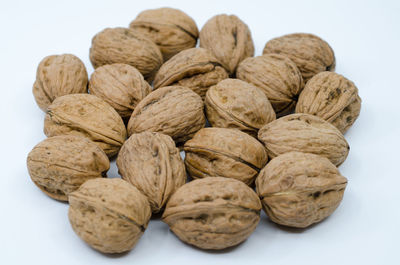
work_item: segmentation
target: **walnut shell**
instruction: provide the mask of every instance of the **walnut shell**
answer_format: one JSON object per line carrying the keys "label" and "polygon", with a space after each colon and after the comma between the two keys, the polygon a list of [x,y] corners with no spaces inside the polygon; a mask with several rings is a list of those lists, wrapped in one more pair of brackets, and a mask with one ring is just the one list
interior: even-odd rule
{"label": "walnut shell", "polygon": [[204,99],[206,93],[209,87],[214,85],[224,79],[228,78],[228,74],[221,64],[208,50],[201,48],[193,48],[182,51],[163,64],[157,73],[154,80],[154,88],[172,85],[179,85],[187,87],[191,89],[198,94]]}
{"label": "walnut shell", "polygon": [[340,131],[330,123],[316,116],[308,114],[292,114],[280,118],[268,124],[261,128],[258,134],[258,139],[263,142],[266,147],[269,157],[273,158],[281,154],[293,151],[311,153],[328,158],[331,162],[337,166],[343,163],[347,157],[350,148],[346,140]]}
{"label": "walnut shell", "polygon": [[90,59],[94,68],[96,68],[106,64],[121,63],[130,65],[138,69],[145,79],[151,81],[159,68],[163,62],[162,56],[160,51],[156,44],[142,34],[131,29],[125,28],[107,28],[94,36],[92,40],[92,45],[90,49]]}
{"label": "walnut shell", "polygon": [[354,83],[339,74],[331,72],[321,72],[309,80],[299,98],[298,104],[296,106],[296,112],[312,114],[320,117],[336,126],[342,133],[346,132],[356,120],[359,115],[361,106],[361,99],[358,94],[358,90]]}
{"label": "walnut shell", "polygon": [[276,115],[268,99],[262,90],[248,83],[238,79],[226,79],[221,81],[216,85],[211,87],[206,94],[205,103],[206,116],[211,125],[215,127],[236,128],[245,132],[253,136],[256,136],[259,129],[266,124],[276,119]]}
{"label": "walnut shell", "polygon": [[262,169],[256,180],[256,186],[257,192],[261,199],[265,211],[272,221],[282,225],[300,228],[304,228],[321,221],[333,213],[340,203],[343,197],[344,191],[347,184],[347,179],[341,175],[337,168],[326,158],[317,155],[297,152],[290,152],[281,155],[271,160],[266,167]]}
{"label": "walnut shell", "polygon": [[141,12],[130,24],[130,28],[143,34],[157,44],[163,56],[165,62],[166,61],[173,56],[183,50],[194,47],[196,46],[198,35],[198,29],[194,20],[185,13],[180,10],[171,8],[160,8],[156,9],[152,9]]}
{"label": "walnut shell", "polygon": [[261,203],[256,193],[249,187],[240,181],[232,179],[217,177],[195,180],[182,186],[176,191],[168,202],[164,213],[162,217],[164,222],[168,224],[171,230],[183,241],[187,243],[203,249],[224,249],[238,244],[244,241],[255,230],[260,218]]}
{"label": "walnut shell", "polygon": [[276,113],[280,116],[289,113],[294,110],[298,97],[304,85],[301,73],[294,62],[284,55],[274,54],[265,54],[267,55],[247,58],[240,63],[236,72],[236,77],[254,85],[262,90],[268,98],[272,105]]}
{"label": "walnut shell", "polygon": [[145,96],[151,92],[151,87],[144,79],[141,73],[135,68],[126,64],[113,64],[109,65],[105,65],[97,68],[91,76],[89,86],[90,94],[97,96],[105,101],[113,107],[123,119],[128,119],[131,115],[135,107]]}
{"label": "walnut shell", "polygon": [[152,92],[141,101],[136,107],[128,123],[128,131],[129,135],[145,131],[159,132],[171,136],[177,144],[181,144],[192,137],[194,133],[205,126],[205,117],[203,111],[203,102],[200,96],[195,93],[191,90],[187,88],[179,86],[168,86],[156,90]]}
{"label": "walnut shell", "polygon": [[37,69],[36,80],[33,86],[33,92],[37,105],[45,112],[47,108],[57,97],[69,94],[80,93],[87,93],[88,74],[82,61],[77,57],[71,54],[64,54],[60,55],[53,55],[45,57],[40,63]]}
{"label": "walnut shell", "polygon": [[99,147],[103,149],[110,158],[117,153],[122,145],[126,138],[126,131],[125,126],[121,118],[115,110],[104,101],[94,95],[84,94],[72,94],[57,98],[48,108],[44,123],[44,132],[48,137],[60,135],[75,135],[84,136],[95,142]]}
{"label": "walnut shell", "polygon": [[272,53],[283,54],[289,57],[297,66],[301,72],[304,80],[306,82],[317,73],[324,71],[335,71],[335,56],[333,51],[329,44],[317,36],[312,34],[300,33],[294,33],[275,38],[267,42],[263,50],[263,54],[268,54]]}
{"label": "walnut shell", "polygon": [[68,194],[78,189],[81,184],[90,179],[95,178],[105,177],[110,165],[108,158],[101,148],[87,138],[78,136],[68,135],[62,135],[48,138],[36,145],[29,154],[27,160],[27,167],[32,180],[45,194],[57,200],[68,201]]}
{"label": "walnut shell", "polygon": [[252,57],[254,54],[254,46],[250,31],[247,25],[235,15],[231,15],[221,14],[222,15],[217,15],[208,20],[200,32],[200,47],[210,50],[215,57],[219,60],[226,70],[231,74],[235,73],[236,68],[241,61],[248,57]]}
{"label": "walnut shell", "polygon": [[264,167],[268,160],[267,153],[263,145],[254,138],[236,129],[218,128],[209,127],[211,128],[204,128],[198,131],[191,140],[187,141],[184,146],[185,154],[185,164],[188,172],[192,178],[221,177],[233,178],[241,181],[248,185],[252,184],[259,171]]}
{"label": "walnut shell", "polygon": [[175,190],[181,186],[186,182],[186,176],[185,167],[181,157],[179,151],[171,137],[160,133],[152,132],[143,132],[138,134],[133,134],[123,145],[118,155],[117,162],[118,171],[122,178],[129,182],[133,185],[147,197],[153,212],[157,213],[166,203]]}
{"label": "walnut shell", "polygon": [[69,197],[69,203],[70,205],[68,215],[72,228],[79,237],[92,247],[97,250],[104,253],[119,253],[127,251],[133,248],[144,232],[151,216],[151,211],[146,197],[139,192],[136,188],[125,181],[117,178],[112,179],[93,179],[86,182],[76,191],[71,193]]}

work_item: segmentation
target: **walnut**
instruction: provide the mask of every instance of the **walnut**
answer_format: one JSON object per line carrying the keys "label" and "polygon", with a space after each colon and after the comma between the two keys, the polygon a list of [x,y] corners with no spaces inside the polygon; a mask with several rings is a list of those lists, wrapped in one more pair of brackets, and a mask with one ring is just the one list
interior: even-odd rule
{"label": "walnut", "polygon": [[146,197],[139,192],[136,188],[125,181],[120,179],[115,178],[113,179],[93,179],[86,182],[76,191],[72,192],[69,197],[69,203],[70,205],[68,215],[72,228],[79,237],[92,247],[97,250],[104,253],[119,253],[127,251],[133,248],[144,232],[151,216],[151,211]]}
{"label": "walnut", "polygon": [[146,10],[142,12],[131,22],[130,27],[136,31],[140,32],[157,44],[164,58],[164,62],[179,52],[186,49],[191,48],[196,46],[198,35],[198,29],[194,20],[185,13],[180,10],[171,8],[159,8],[157,9]]}
{"label": "walnut", "polygon": [[259,129],[264,125],[276,119],[276,115],[268,99],[262,90],[248,83],[238,79],[225,79],[209,89],[206,95],[205,104],[207,119],[213,127],[237,128],[253,136],[256,136]]}
{"label": "walnut", "polygon": [[96,68],[106,64],[121,63],[130,65],[138,69],[147,81],[148,79],[150,82],[161,65],[163,61],[161,53],[156,44],[142,34],[131,29],[125,28],[107,28],[94,36],[92,40],[92,45],[90,49],[90,59],[94,68]]}
{"label": "walnut", "polygon": [[254,54],[254,46],[250,31],[247,25],[235,15],[228,15],[222,14],[213,17],[207,21],[200,32],[200,47],[210,50],[215,57],[219,60],[226,70],[231,74],[235,73],[236,68],[241,61],[248,57],[252,57]]}
{"label": "walnut", "polygon": [[205,126],[205,119],[203,111],[203,102],[200,96],[195,93],[191,90],[187,88],[179,86],[168,86],[156,90],[152,92],[141,101],[136,107],[128,123],[128,131],[129,135],[145,131],[159,132],[171,136],[178,145],[182,144],[193,136],[194,133]]}
{"label": "walnut", "polygon": [[256,193],[249,187],[240,181],[232,179],[217,177],[198,179],[184,185],[176,191],[168,202],[164,213],[162,217],[163,221],[167,223],[172,231],[183,241],[187,243],[203,249],[222,249],[236,245],[244,241],[255,229],[260,219],[259,215],[261,207],[260,201]]}
{"label": "walnut", "polygon": [[119,114],[124,119],[129,119],[135,107],[145,96],[151,92],[151,87],[144,79],[141,73],[135,68],[126,64],[112,64],[110,65],[105,65],[97,68],[91,76],[89,86],[90,93],[102,99],[112,106]]}
{"label": "walnut", "polygon": [[273,158],[281,154],[294,151],[317,154],[327,158],[337,166],[343,163],[347,156],[350,148],[344,137],[338,129],[328,122],[316,116],[308,114],[292,114],[280,118],[268,124],[261,128],[258,134],[258,139],[265,144],[269,157]]}
{"label": "walnut", "polygon": [[256,186],[257,192],[261,199],[265,211],[272,221],[282,225],[300,228],[304,228],[320,221],[331,215],[341,202],[345,188],[347,184],[347,179],[341,175],[337,168],[326,158],[317,155],[297,152],[290,152],[281,155],[271,160],[266,167],[262,169],[256,181]]}
{"label": "walnut", "polygon": [[87,93],[87,89],[88,77],[86,69],[82,61],[77,57],[71,54],[64,54],[60,55],[53,55],[45,57],[40,63],[37,69],[36,80],[33,86],[33,92],[37,105],[45,112],[47,108],[57,97],[69,94],[80,93]]}
{"label": "walnut", "polygon": [[48,138],[36,145],[29,154],[27,160],[27,167],[32,180],[44,193],[53,198],[59,200],[64,201],[68,201],[68,194],[78,189],[81,184],[90,179],[95,178],[105,177],[110,165],[108,158],[104,152],[95,143],[84,137],[69,135],[63,135]]}
{"label": "walnut", "polygon": [[184,146],[185,154],[185,164],[188,172],[192,178],[219,177],[224,177],[237,179],[248,185],[252,184],[260,169],[264,167],[268,160],[267,152],[261,143],[254,138],[236,129],[216,128],[204,128],[198,131],[191,140],[187,141]]}
{"label": "walnut", "polygon": [[182,51],[163,64],[157,73],[154,80],[154,88],[172,85],[179,85],[187,87],[191,89],[198,94],[204,99],[206,93],[209,87],[214,85],[224,79],[228,78],[228,74],[221,64],[208,50],[201,48],[193,48]]}
{"label": "walnut", "polygon": [[298,97],[304,85],[301,73],[294,62],[284,55],[274,54],[265,54],[267,55],[247,58],[240,63],[236,72],[236,77],[254,85],[262,90],[268,98],[278,116],[281,116],[289,113],[294,110]]}
{"label": "walnut", "polygon": [[334,125],[343,133],[347,131],[355,121],[359,115],[361,106],[361,99],[358,94],[358,90],[355,84],[341,75],[331,72],[321,72],[309,80],[299,98],[298,104],[296,106],[296,112],[312,114],[321,117]]}
{"label": "walnut", "polygon": [[306,82],[317,73],[324,71],[335,71],[335,57],[332,49],[327,42],[312,34],[300,33],[296,33],[294,34],[290,34],[275,38],[267,42],[263,50],[263,54],[268,54],[272,53],[283,54],[289,57],[297,66],[301,72],[304,80]]}
{"label": "walnut", "polygon": [[99,147],[103,149],[110,158],[117,153],[122,145],[126,138],[126,131],[125,126],[121,118],[115,110],[104,101],[94,95],[84,94],[72,94],[57,98],[48,108],[45,119],[44,126],[44,132],[48,137],[67,134],[68,135],[75,135],[84,136],[95,142]]}
{"label": "walnut", "polygon": [[171,137],[160,133],[152,132],[144,132],[137,134],[133,134],[123,145],[118,155],[117,163],[119,174],[126,180],[132,184],[148,198],[152,211],[156,213],[164,206],[176,189],[183,185],[186,181],[186,176],[185,167],[181,157],[179,151]]}

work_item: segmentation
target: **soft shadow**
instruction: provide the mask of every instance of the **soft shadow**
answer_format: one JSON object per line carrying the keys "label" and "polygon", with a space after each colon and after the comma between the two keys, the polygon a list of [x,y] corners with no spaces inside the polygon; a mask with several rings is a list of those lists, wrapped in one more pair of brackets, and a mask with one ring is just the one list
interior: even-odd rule
{"label": "soft shadow", "polygon": [[289,233],[298,234],[303,233],[309,230],[310,230],[315,227],[318,223],[315,223],[305,228],[298,228],[282,225],[273,222],[268,218],[267,218],[263,221],[265,222],[269,225],[275,226],[274,227]]}

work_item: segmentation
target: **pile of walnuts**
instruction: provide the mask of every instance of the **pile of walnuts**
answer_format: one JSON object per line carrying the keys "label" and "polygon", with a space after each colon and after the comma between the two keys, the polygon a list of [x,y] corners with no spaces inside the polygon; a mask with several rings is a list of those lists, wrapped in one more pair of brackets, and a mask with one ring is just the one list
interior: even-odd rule
{"label": "pile of walnuts", "polygon": [[[260,219],[260,209],[264,209],[270,220],[280,225],[299,228],[305,228],[328,217],[340,204],[348,180],[336,169],[347,157],[350,147],[343,135],[355,121],[360,113],[361,101],[354,83],[335,72],[335,55],[328,43],[313,34],[290,34],[267,41],[262,56],[254,57],[254,47],[250,31],[246,24],[235,15],[218,15],[208,20],[200,32],[192,19],[180,10],[167,8],[142,11],[128,28],[107,28],[93,36],[89,57],[95,69],[89,80],[84,64],[72,54],[48,56],[39,63],[33,91],[37,104],[45,113],[44,132],[48,138],[34,147],[26,159],[31,180],[45,193],[55,199],[69,202],[69,219],[75,233],[96,250],[106,253],[118,253],[130,250],[143,234],[153,213],[162,213],[162,219],[181,240],[202,249],[224,249],[241,243],[254,231]],[[121,178],[107,179],[106,174],[114,156]],[[184,162],[179,150],[186,152]],[[199,37],[200,47],[194,48]],[[193,180],[187,183],[187,173]],[[206,128],[206,119],[211,126]]]}

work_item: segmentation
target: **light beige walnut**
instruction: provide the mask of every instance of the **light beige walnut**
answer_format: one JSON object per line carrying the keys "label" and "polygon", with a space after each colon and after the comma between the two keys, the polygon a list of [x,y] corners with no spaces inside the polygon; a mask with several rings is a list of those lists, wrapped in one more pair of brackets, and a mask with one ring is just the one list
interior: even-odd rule
{"label": "light beige walnut", "polygon": [[259,221],[261,205],[260,201],[256,193],[249,187],[242,182],[237,180],[227,178],[215,177],[207,178],[195,180],[184,185],[176,191],[168,202],[164,213],[162,217],[164,222],[168,224],[171,230],[183,241],[187,243],[203,249],[224,249],[238,244],[246,240],[255,229]]}

